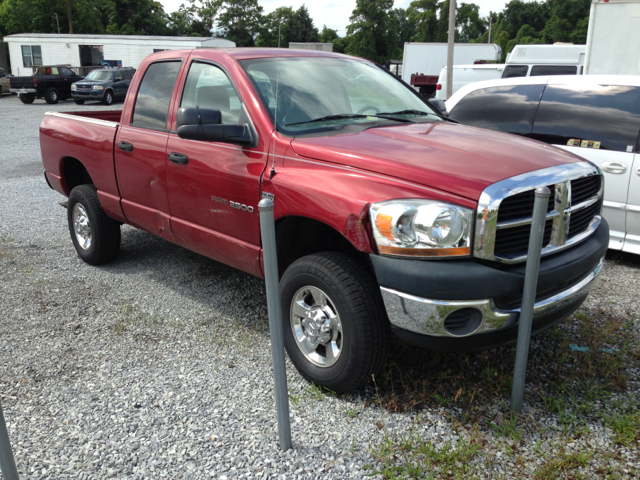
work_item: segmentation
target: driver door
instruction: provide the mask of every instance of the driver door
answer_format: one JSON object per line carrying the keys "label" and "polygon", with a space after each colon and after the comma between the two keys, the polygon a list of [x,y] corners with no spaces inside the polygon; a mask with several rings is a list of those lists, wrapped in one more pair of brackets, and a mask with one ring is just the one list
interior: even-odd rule
{"label": "driver door", "polygon": [[[261,275],[259,266],[260,238],[258,207],[260,179],[267,163],[267,153],[257,148],[246,147],[225,143],[181,139],[176,132],[170,132],[166,150],[167,160],[167,181],[172,230],[178,243],[191,250],[255,275]],[[237,124],[252,123],[237,91],[227,73],[217,65],[203,61],[193,60],[189,68],[178,107],[195,107],[220,110],[223,124]]]}

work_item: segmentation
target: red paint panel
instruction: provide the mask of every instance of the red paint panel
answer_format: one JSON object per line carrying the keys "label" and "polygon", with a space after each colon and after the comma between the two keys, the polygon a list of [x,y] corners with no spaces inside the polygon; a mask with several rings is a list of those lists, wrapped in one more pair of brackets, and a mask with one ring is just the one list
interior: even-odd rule
{"label": "red paint panel", "polygon": [[168,134],[164,132],[160,132],[128,126],[122,126],[115,142],[127,142],[133,145],[133,151],[126,152],[115,146],[115,159],[121,197],[128,202],[122,204],[124,213],[131,223],[138,227],[161,236],[165,234],[160,231],[160,227],[165,228],[164,223],[158,221],[156,212],[168,217],[169,213],[166,178],[166,146]]}
{"label": "red paint panel", "polygon": [[[239,242],[259,248],[260,242],[258,205],[259,199],[259,181],[266,164],[267,154],[227,144],[186,140],[180,139],[176,134],[170,134],[166,153],[182,153],[189,157],[188,164],[182,165],[167,161],[167,179],[173,231],[180,244],[181,239],[190,239],[195,235],[203,239],[198,233],[185,232],[185,229],[195,228],[221,235]],[[225,254],[220,251],[219,242],[203,245],[197,251],[211,258],[222,261],[219,256]],[[237,252],[242,255],[249,255],[256,261],[253,253],[242,249]],[[245,259],[237,259],[236,262],[245,263]],[[232,202],[239,207],[233,209]]]}
{"label": "red paint panel", "polygon": [[63,181],[61,176],[52,173],[45,170],[45,174],[48,182],[52,189],[65,196],[65,188],[63,185]]}
{"label": "red paint panel", "polygon": [[121,202],[123,210],[127,215],[127,223],[161,237],[169,241],[176,242],[171,230],[170,219],[169,215],[154,209],[122,199]]}
{"label": "red paint panel", "polygon": [[97,111],[93,111],[71,112],[65,112],[66,114],[88,118],[96,119],[120,123],[122,114],[122,110],[101,110]]}
{"label": "red paint panel", "polygon": [[120,201],[120,197],[98,190],[97,192],[98,198],[102,207],[107,215],[113,219],[123,223],[127,223],[127,219],[125,218]]}
{"label": "red paint panel", "polygon": [[263,276],[259,266],[260,247],[239,241],[235,238],[224,235],[180,219],[172,218],[172,227],[175,233],[176,242],[180,245],[191,250],[225,264],[259,277]]}
{"label": "red paint panel", "polygon": [[503,179],[535,170],[584,160],[543,143],[508,134],[443,122],[434,124],[407,124],[369,129],[356,134],[294,139],[291,147],[299,155],[379,173],[414,182],[476,200],[487,186]]}
{"label": "red paint panel", "polygon": [[[62,166],[64,158],[69,157],[77,159],[85,166],[97,189],[118,196],[118,191],[113,159],[113,143],[117,130],[117,125],[112,127],[69,119],[46,114],[40,126],[40,143],[44,167],[46,171],[63,178]],[[66,196],[70,194],[63,180],[61,193]]]}

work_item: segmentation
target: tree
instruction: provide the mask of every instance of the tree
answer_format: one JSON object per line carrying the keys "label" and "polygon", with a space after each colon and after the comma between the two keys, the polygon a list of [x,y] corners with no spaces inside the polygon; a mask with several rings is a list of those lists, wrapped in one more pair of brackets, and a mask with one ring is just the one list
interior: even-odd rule
{"label": "tree", "polygon": [[[566,42],[571,42],[573,33],[577,30],[576,35],[581,36],[581,31],[584,31],[584,18],[588,26],[588,20],[591,0],[548,0],[547,3],[551,13],[548,21],[542,31],[542,37],[545,43]],[[580,27],[576,24],[583,22]]]}
{"label": "tree", "polygon": [[319,37],[319,41],[323,43],[332,43],[335,39],[339,38],[339,36],[336,30],[329,28],[325,25],[323,25],[323,27],[322,32],[321,32]]}
{"label": "tree", "polygon": [[256,38],[262,27],[262,17],[263,8],[259,5],[257,0],[224,0],[223,4],[225,11],[218,17],[218,26],[220,35],[235,42],[238,47],[254,46]]}
{"label": "tree", "polygon": [[350,24],[347,28],[347,33],[350,38],[345,53],[367,58],[378,63],[383,63],[388,59],[398,58],[402,53],[398,47],[396,26],[391,15],[394,0],[356,0],[356,6],[350,18]]}
{"label": "tree", "polygon": [[109,18],[109,22],[106,28],[106,33],[113,34],[136,35],[168,35],[170,32],[167,26],[168,20],[167,16],[162,6],[159,2],[152,0],[110,0]]}
{"label": "tree", "polygon": [[319,34],[317,29],[314,25],[306,6],[302,5],[291,18],[290,23],[290,36],[288,41],[293,42],[319,42]]}
{"label": "tree", "polygon": [[404,49],[404,44],[411,41],[416,34],[416,24],[415,17],[410,16],[409,11],[401,8],[393,9],[392,17],[395,23],[395,28],[397,32],[397,40],[398,48],[402,50]]}
{"label": "tree", "polygon": [[279,7],[274,11],[263,17],[262,26],[259,34],[256,40],[256,46],[263,47],[277,47],[279,39],[282,47],[286,48],[291,37],[291,22],[296,13],[291,7]]}
{"label": "tree", "polygon": [[213,26],[218,13],[222,4],[222,0],[189,0],[190,5],[186,7],[183,3],[177,12],[174,12],[169,15],[169,29],[171,34],[181,36],[195,36],[208,37],[212,35]]}

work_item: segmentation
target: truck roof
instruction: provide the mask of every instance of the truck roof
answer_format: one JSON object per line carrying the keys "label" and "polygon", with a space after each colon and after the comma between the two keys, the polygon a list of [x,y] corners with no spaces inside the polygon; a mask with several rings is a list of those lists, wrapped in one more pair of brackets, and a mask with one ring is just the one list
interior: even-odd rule
{"label": "truck roof", "polygon": [[198,52],[199,56],[206,57],[210,56],[213,58],[221,54],[240,60],[262,58],[308,57],[354,58],[352,56],[331,52],[308,50],[302,50],[282,48],[257,48],[253,47],[245,48],[217,48],[213,47],[209,48],[203,48],[184,50],[170,50],[153,54],[154,56],[163,57],[170,57],[182,54],[187,54],[193,52]]}

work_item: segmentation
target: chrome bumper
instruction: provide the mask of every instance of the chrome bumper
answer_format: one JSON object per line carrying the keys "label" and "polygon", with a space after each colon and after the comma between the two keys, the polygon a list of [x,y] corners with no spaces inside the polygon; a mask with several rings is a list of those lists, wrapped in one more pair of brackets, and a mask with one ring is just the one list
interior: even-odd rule
{"label": "chrome bumper", "polygon": [[[501,310],[496,308],[492,299],[461,301],[451,301],[427,299],[399,292],[385,287],[380,288],[390,322],[393,326],[416,333],[426,335],[444,337],[460,338],[472,335],[499,330],[514,325],[518,320],[520,308],[509,310]],[[534,322],[537,317],[551,314],[562,309],[570,304],[586,297],[601,272],[604,262],[603,258],[596,268],[577,284],[549,298],[537,302],[534,306]],[[476,329],[461,335],[451,333],[445,327],[445,321],[449,315],[461,309],[475,309],[483,316]]]}
{"label": "chrome bumper", "polygon": [[24,93],[37,93],[37,89],[33,88],[11,88],[10,91],[11,93],[15,93],[19,94]]}

